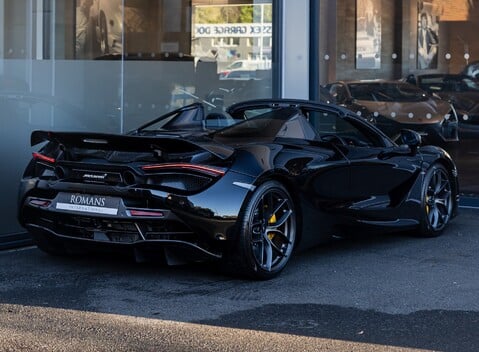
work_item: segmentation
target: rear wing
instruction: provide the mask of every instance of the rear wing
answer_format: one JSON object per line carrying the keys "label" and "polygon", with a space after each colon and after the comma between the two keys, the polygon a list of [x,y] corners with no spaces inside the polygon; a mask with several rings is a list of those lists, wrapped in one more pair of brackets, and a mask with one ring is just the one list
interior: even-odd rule
{"label": "rear wing", "polygon": [[51,142],[63,145],[67,148],[75,147],[79,148],[101,150],[134,152],[159,151],[166,153],[183,153],[196,152],[200,150],[206,151],[223,160],[229,159],[234,152],[234,148],[210,140],[206,138],[195,140],[189,140],[175,136],[134,136],[114,134],[76,132],[58,132],[37,130],[32,132],[31,137],[31,145],[33,146],[45,141]]}

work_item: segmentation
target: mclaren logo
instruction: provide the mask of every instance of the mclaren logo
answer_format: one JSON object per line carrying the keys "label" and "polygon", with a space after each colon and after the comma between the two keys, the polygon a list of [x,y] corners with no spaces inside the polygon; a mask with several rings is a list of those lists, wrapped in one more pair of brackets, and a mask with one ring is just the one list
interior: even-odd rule
{"label": "mclaren logo", "polygon": [[90,180],[96,180],[101,181],[105,180],[108,174],[104,173],[105,174],[93,174],[87,173],[82,175],[83,179]]}

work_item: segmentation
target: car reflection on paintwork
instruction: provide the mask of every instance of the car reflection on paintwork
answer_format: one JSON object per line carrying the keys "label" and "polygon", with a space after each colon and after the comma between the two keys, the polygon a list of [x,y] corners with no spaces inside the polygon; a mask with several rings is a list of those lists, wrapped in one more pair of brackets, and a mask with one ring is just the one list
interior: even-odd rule
{"label": "car reflection on paintwork", "polygon": [[326,87],[335,99],[336,103],[346,107],[366,119],[375,124],[389,136],[395,140],[399,134],[401,129],[406,128],[413,129],[422,135],[426,143],[439,144],[458,141],[458,118],[454,107],[449,103],[431,95],[415,86],[404,82],[396,81],[375,80],[371,81],[340,81],[329,84]]}

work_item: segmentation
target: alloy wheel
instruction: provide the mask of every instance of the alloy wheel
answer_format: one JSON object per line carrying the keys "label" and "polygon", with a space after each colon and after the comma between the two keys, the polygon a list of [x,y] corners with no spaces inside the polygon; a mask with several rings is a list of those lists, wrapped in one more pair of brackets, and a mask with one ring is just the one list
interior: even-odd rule
{"label": "alloy wheel", "polygon": [[433,231],[441,231],[450,220],[452,209],[452,194],[450,181],[446,171],[442,168],[436,168],[432,173],[426,191],[425,204],[428,223]]}
{"label": "alloy wheel", "polygon": [[256,204],[250,220],[249,230],[251,234],[251,247],[253,255],[257,265],[262,269],[269,272],[274,271],[283,267],[289,259],[295,243],[295,217],[292,202],[288,195],[280,189],[270,189],[261,195]]}

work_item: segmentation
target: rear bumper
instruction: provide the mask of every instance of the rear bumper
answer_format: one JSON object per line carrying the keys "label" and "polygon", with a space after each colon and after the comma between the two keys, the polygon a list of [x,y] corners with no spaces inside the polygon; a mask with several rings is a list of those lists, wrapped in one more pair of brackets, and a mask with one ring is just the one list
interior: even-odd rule
{"label": "rear bumper", "polygon": [[45,240],[63,243],[67,251],[76,252],[80,251],[123,252],[135,253],[138,258],[137,250],[144,252],[155,253],[161,256],[165,256],[168,262],[168,257],[172,256],[198,260],[201,259],[219,259],[223,257],[221,251],[208,250],[194,243],[182,240],[145,240],[139,239],[130,242],[112,241],[103,236],[90,238],[82,238],[64,234],[58,233],[49,228],[33,224],[26,224],[25,226],[35,243],[40,237],[43,242]]}
{"label": "rear bumper", "polygon": [[[236,223],[245,199],[251,190],[234,184],[250,184],[253,180],[248,176],[230,172],[201,193],[187,196],[163,192],[158,190],[133,187],[118,187],[105,185],[72,183],[56,181],[48,181],[30,178],[22,180],[20,188],[18,217],[20,222],[34,237],[38,234],[60,241],[66,241],[73,245],[83,245],[105,247],[157,248],[164,247],[184,248],[203,257],[216,258],[221,257],[227,242],[231,243],[236,237]],[[98,195],[120,199],[117,215],[93,213],[60,209],[56,206],[60,195],[65,194]],[[140,215],[133,214],[129,209],[140,211]]]}

